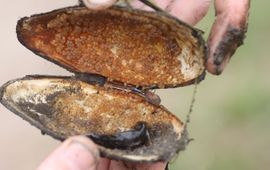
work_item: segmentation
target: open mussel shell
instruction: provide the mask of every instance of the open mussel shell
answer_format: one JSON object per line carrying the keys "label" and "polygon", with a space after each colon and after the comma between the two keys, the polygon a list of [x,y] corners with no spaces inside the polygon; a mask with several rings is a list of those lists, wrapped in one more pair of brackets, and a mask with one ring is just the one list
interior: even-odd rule
{"label": "open mussel shell", "polygon": [[184,149],[187,139],[184,126],[180,120],[161,105],[154,105],[149,102],[142,96],[108,86],[95,83],[91,83],[79,80],[73,77],[32,76],[23,77],[25,78],[10,81],[1,87],[0,102],[13,112],[41,130],[42,132],[60,140],[64,140],[70,136],[79,135],[84,135],[90,137],[98,146],[102,155],[112,159],[129,161],[134,162],[144,162],[167,161],[177,154],[180,150]]}
{"label": "open mussel shell", "polygon": [[206,52],[205,43],[201,35],[201,31],[197,30],[178,20],[161,12],[150,12],[138,10],[132,10],[114,6],[109,9],[98,11],[91,10],[84,7],[73,7],[65,8],[46,13],[23,18],[17,22],[17,35],[20,42],[35,53],[75,73],[85,73],[98,74],[113,80],[129,84],[146,88],[163,88],[183,86],[193,83],[197,77],[203,77],[205,69],[204,65]]}

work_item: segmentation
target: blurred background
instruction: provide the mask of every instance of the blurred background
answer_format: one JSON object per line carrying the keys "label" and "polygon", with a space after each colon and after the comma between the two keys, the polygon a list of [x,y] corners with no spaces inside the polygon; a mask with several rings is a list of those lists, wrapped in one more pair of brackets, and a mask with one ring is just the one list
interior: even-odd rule
{"label": "blurred background", "polygon": [[[178,157],[170,163],[171,170],[252,170],[256,169],[263,170],[268,170],[270,166],[270,74],[270,58],[269,54],[270,44],[270,13],[269,9],[270,1],[262,0],[256,0],[251,3],[249,26],[247,37],[244,44],[236,53],[224,73],[220,76],[207,75],[206,80],[199,85],[194,108],[189,126],[190,136],[196,140],[191,142],[186,151],[180,153]],[[0,44],[1,55],[0,66],[0,85],[11,79],[19,78],[29,74],[71,75],[67,71],[35,55],[20,44],[17,40],[15,31],[16,21],[22,17],[76,4],[76,0],[18,0],[8,1],[1,0],[0,15],[1,27],[0,35],[1,39]],[[0,105],[0,169],[7,170],[28,170],[35,169],[38,164],[60,143],[48,136],[41,135],[40,131]],[[158,92],[163,100],[161,103],[184,120],[188,111],[192,94],[193,86],[175,89],[159,90]],[[206,39],[214,19],[214,11],[212,7],[207,16],[197,27],[205,31]]]}

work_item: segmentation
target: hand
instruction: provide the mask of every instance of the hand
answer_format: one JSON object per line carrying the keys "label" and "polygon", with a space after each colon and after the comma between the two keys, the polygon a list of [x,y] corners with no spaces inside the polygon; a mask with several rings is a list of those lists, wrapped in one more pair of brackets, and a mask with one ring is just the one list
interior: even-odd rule
{"label": "hand", "polygon": [[[206,66],[207,69],[210,73],[218,75],[221,74],[227,64],[237,48],[242,44],[247,30],[247,26],[248,16],[249,12],[250,0],[215,0],[216,19],[212,27],[211,32],[208,39],[208,50]],[[208,10],[211,2],[211,0],[153,0],[157,5],[170,13],[181,20],[192,25],[194,25],[200,21],[204,17]],[[110,6],[117,1],[115,0],[83,0],[86,5],[90,8],[95,9],[102,9]],[[147,9],[142,3],[137,0],[131,3],[136,7]]]}
{"label": "hand", "polygon": [[37,170],[83,170],[126,170],[131,169],[146,170],[144,169],[151,170],[164,170],[166,165],[165,163],[144,164],[134,163],[126,163],[119,161],[110,160],[105,158],[100,158],[98,150],[96,145],[92,141],[85,137],[78,136],[76,137],[72,137],[66,140],[41,163]]}

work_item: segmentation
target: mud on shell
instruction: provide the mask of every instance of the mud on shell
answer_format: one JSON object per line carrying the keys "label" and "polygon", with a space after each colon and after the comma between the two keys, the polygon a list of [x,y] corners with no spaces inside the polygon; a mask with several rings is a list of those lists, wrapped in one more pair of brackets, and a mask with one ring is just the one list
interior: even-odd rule
{"label": "mud on shell", "polygon": [[28,77],[11,81],[2,86],[0,102],[13,112],[41,130],[42,132],[55,138],[61,140],[74,135],[84,135],[89,136],[98,144],[102,155],[110,158],[138,162],[143,162],[168,161],[185,146],[184,137],[181,137],[184,130],[183,123],[166,109],[162,106],[157,106],[148,102],[141,96],[115,89],[87,83],[71,77],[26,76]]}
{"label": "mud on shell", "polygon": [[184,86],[192,83],[194,79],[202,75],[205,70],[204,64],[205,60],[205,44],[200,31],[193,28],[172,17],[159,12],[150,12],[138,10],[131,10],[115,6],[107,10],[97,11],[90,10],[84,7],[73,7],[61,9],[46,13],[23,18],[17,22],[17,34],[20,42],[35,53],[75,73],[85,73],[98,74],[113,80],[136,86],[147,88],[160,88]]}

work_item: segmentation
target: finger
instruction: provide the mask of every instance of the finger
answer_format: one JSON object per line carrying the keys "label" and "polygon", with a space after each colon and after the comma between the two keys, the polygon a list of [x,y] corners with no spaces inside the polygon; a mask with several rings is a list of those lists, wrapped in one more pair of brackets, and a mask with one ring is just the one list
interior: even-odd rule
{"label": "finger", "polygon": [[97,148],[93,142],[92,142],[88,139],[89,138],[77,136],[79,137],[74,137],[70,138],[65,141],[52,153],[44,160],[38,168],[38,170],[57,170],[61,169],[70,170],[96,170],[97,165],[99,160],[99,153]]}
{"label": "finger", "polygon": [[[167,7],[173,0],[152,0],[154,1],[149,1],[151,2],[158,6],[159,7],[163,9],[166,9]],[[132,2],[132,6],[139,9],[148,10],[154,10],[143,3],[139,0],[133,0]]]}
{"label": "finger", "polygon": [[88,8],[96,10],[99,10],[107,8],[111,6],[115,3],[116,3],[117,0],[83,0],[83,2]]}
{"label": "finger", "polygon": [[242,44],[247,30],[247,24],[250,4],[250,0],[216,0],[215,3],[216,15],[216,19],[212,28],[208,41],[208,45],[209,49],[208,53],[208,57],[206,65],[207,69],[210,73],[218,75],[221,74],[227,64],[237,48]]}
{"label": "finger", "polygon": [[98,163],[97,170],[110,170],[110,162],[112,161],[106,158],[100,158],[99,165]]}
{"label": "finger", "polygon": [[[198,23],[206,14],[208,10],[211,3],[211,0],[166,0],[168,1],[160,0],[155,0],[154,3],[163,9],[167,11],[172,15],[187,23],[191,25],[194,25]],[[134,1],[133,5],[136,7],[143,9],[150,9],[148,8],[150,7],[144,8],[143,7],[142,3],[138,1]]]}
{"label": "finger", "polygon": [[167,9],[170,13],[178,18],[183,21],[191,25],[194,25],[198,23],[206,14],[209,8],[211,1],[212,0],[174,0],[167,8]]}
{"label": "finger", "polygon": [[145,170],[164,170],[166,166],[166,163],[162,162],[154,163],[130,163],[118,161],[111,161],[110,166],[111,169],[120,170],[128,170],[132,169]]}

